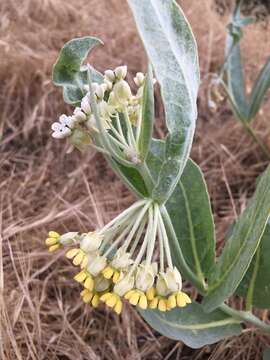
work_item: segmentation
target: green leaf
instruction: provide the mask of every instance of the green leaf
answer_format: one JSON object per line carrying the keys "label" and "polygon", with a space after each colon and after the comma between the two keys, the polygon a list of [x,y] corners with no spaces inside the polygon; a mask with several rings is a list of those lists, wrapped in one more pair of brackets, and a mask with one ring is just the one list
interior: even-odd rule
{"label": "green leaf", "polygon": [[193,138],[197,113],[196,101],[199,83],[199,71],[197,50],[196,43],[191,28],[182,11],[174,0],[129,0],[128,2],[133,13],[137,26],[148,56],[152,64],[161,89],[161,93],[164,105],[167,126],[169,134],[166,141],[166,157],[163,165],[160,171],[156,186],[153,191],[152,197],[159,202],[164,202],[169,198],[178,182],[189,156]]}
{"label": "green leaf", "polygon": [[120,164],[115,161],[122,175],[124,176],[126,184],[130,186],[134,192],[135,192],[141,197],[145,197],[149,195],[143,179],[140,174],[136,169],[130,167],[126,167],[121,164]]}
{"label": "green leaf", "polygon": [[228,95],[234,112],[236,116],[239,120],[243,122],[247,121],[248,113],[248,104],[245,92],[245,84],[243,71],[241,57],[240,41],[242,37],[242,27],[243,27],[251,23],[253,19],[249,17],[242,17],[240,9],[240,3],[238,3],[233,14],[231,18],[231,22],[228,26],[228,32],[226,40],[225,56],[226,62],[225,61],[226,78],[227,86],[224,87]]}
{"label": "green leaf", "polygon": [[[209,196],[207,191],[207,187],[202,173],[199,167],[190,159],[186,166],[179,182],[169,200],[167,201],[166,206],[185,259],[190,268],[202,281],[208,276],[215,263],[215,234],[214,225]],[[175,262],[177,265],[177,252],[173,251]]]}
{"label": "green leaf", "polygon": [[[89,52],[96,46],[102,44],[100,40],[96,38],[88,36],[71,40],[65,44],[61,50],[56,63],[53,68],[53,81],[55,85],[63,87],[63,93],[65,102],[78,106],[82,98],[86,92],[83,86],[87,84],[87,68],[82,66],[83,61],[85,60]],[[93,69],[93,81],[99,83],[103,81],[103,77],[100,73]]]}
{"label": "green leaf", "polygon": [[216,266],[215,267],[209,280],[209,287],[207,296],[203,300],[204,307],[208,312],[219,306],[222,302],[234,293],[245,274],[250,264],[260,242],[262,236],[269,216],[270,208],[270,167],[269,165],[260,180],[255,193],[248,206],[234,227],[232,233],[225,246]]}
{"label": "green leaf", "polygon": [[192,348],[199,348],[205,345],[214,343],[231,336],[239,335],[242,329],[239,321],[230,317],[218,309],[211,313],[205,313],[201,305],[195,302],[183,308],[176,308],[170,311],[164,313],[157,310],[140,310],[140,313],[145,320],[157,331],[163,335],[174,340],[182,341],[188,346]]}
{"label": "green leaf", "polygon": [[270,86],[270,57],[262,69],[253,87],[250,99],[250,104],[248,117],[250,122],[254,117],[255,117],[259,110],[265,95]]}
{"label": "green leaf", "polygon": [[160,169],[164,161],[165,157],[165,142],[162,140],[156,139],[152,139],[151,143],[150,144],[150,149],[147,157],[146,162],[152,175],[153,179],[156,179],[160,171]]}
{"label": "green leaf", "polygon": [[270,273],[269,269],[270,249],[270,222],[269,220],[266,227],[261,240],[260,245],[256,252],[247,272],[244,277],[239,286],[236,292],[237,294],[246,298],[249,305],[253,305],[258,308],[267,309],[265,308],[270,308]]}
{"label": "green leaf", "polygon": [[138,144],[139,153],[142,161],[144,161],[147,156],[152,137],[154,118],[154,98],[153,79],[153,75],[151,65],[149,64],[144,86],[143,96],[142,103],[142,117],[140,127],[140,132]]}

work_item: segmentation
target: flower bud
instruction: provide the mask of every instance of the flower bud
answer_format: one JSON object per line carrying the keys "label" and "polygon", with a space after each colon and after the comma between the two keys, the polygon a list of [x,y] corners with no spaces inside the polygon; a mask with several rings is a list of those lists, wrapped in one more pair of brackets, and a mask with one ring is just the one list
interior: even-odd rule
{"label": "flower bud", "polygon": [[96,276],[104,269],[107,263],[106,258],[102,256],[98,255],[92,260],[94,261],[90,261],[89,260],[87,269],[91,275]]}
{"label": "flower bud", "polygon": [[106,90],[108,91],[112,89],[113,85],[113,83],[107,79],[105,77],[104,83],[106,86]]}
{"label": "flower bud", "polygon": [[81,108],[88,116],[91,112],[91,107],[89,101],[89,95],[91,94],[87,93],[83,98],[81,102]]}
{"label": "flower bud", "polygon": [[114,86],[114,90],[113,90],[117,101],[121,104],[122,104],[129,100],[132,96],[131,90],[129,84],[124,80],[119,80]]}
{"label": "flower bud", "polygon": [[122,248],[119,248],[116,253],[112,261],[111,262],[111,266],[117,269],[123,269],[127,267],[133,263],[133,262],[130,258],[130,253],[124,252],[126,251]]}
{"label": "flower bud", "polygon": [[142,72],[138,72],[134,78],[134,81],[137,86],[140,87],[144,84],[145,77],[143,73]]}
{"label": "flower bud", "polygon": [[111,82],[114,82],[115,80],[115,73],[111,70],[106,70],[104,74],[105,74],[105,80],[107,80]]}
{"label": "flower bud", "polygon": [[147,265],[141,264],[138,269],[136,275],[136,288],[144,292],[151,288],[153,286],[155,278],[157,271],[157,263],[153,263],[149,265]]}
{"label": "flower bud", "polygon": [[84,235],[81,241],[81,242],[80,246],[83,251],[87,252],[91,252],[99,249],[100,246],[103,239],[103,236],[95,232],[90,232],[86,234],[84,234]]}
{"label": "flower bud", "polygon": [[135,277],[127,275],[125,277],[122,272],[120,279],[115,285],[113,291],[120,296],[122,296],[132,289],[134,286],[134,278]]}
{"label": "flower bud", "polygon": [[115,69],[114,71],[116,78],[120,80],[125,78],[127,74],[127,67],[125,64],[124,66],[120,66],[116,68]]}
{"label": "flower bud", "polygon": [[87,117],[83,111],[80,109],[82,108],[76,107],[73,113],[73,117],[74,117],[77,123],[79,123],[84,121],[88,118]]}

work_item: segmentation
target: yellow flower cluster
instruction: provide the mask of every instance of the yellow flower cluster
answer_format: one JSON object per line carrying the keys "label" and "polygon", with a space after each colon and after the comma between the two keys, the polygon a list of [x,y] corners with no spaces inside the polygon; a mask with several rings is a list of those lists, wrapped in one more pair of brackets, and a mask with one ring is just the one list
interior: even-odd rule
{"label": "yellow flower cluster", "polygon": [[[122,312],[123,300],[128,301],[131,305],[140,307],[142,309],[157,309],[162,312],[171,310],[176,307],[183,307],[192,302],[189,296],[182,291],[182,278],[177,268],[173,266],[167,237],[158,206],[150,200],[139,200],[104,227],[98,231],[81,234],[75,233],[69,233],[62,235],[51,231],[46,241],[49,251],[53,251],[64,245],[77,244],[66,252],[66,257],[72,261],[74,265],[80,267],[80,271],[74,276],[75,281],[79,282],[83,287],[81,295],[83,301],[96,307],[102,302],[118,314]],[[156,236],[160,241],[160,257],[158,262],[152,261]],[[164,265],[164,252],[166,256],[166,269]],[[120,243],[122,245],[115,251]]]}

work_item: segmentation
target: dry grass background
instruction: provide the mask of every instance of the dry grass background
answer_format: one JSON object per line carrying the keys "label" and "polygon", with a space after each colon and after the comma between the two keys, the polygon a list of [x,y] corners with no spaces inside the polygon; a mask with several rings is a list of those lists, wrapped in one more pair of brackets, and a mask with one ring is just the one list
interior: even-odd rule
{"label": "dry grass background", "polygon": [[[153,331],[132,308],[126,306],[120,318],[105,309],[94,310],[82,304],[78,297],[79,286],[70,280],[75,270],[60,254],[53,256],[47,253],[43,242],[49,228],[64,231],[79,229],[90,230],[105,222],[133,201],[132,196],[109,169],[102,157],[94,153],[82,155],[75,152],[66,156],[64,144],[50,138],[50,125],[67,107],[63,103],[60,91],[53,86],[51,80],[51,69],[59,50],[68,39],[84,35],[96,35],[105,42],[105,47],[95,51],[90,61],[100,70],[126,63],[132,76],[138,70],[146,68],[142,47],[136,33],[131,15],[124,0],[0,0],[0,138],[0,301],[1,317],[0,356],[2,360],[27,359],[75,360],[88,359],[197,359],[261,359],[261,351],[270,340],[255,329],[247,328],[242,335],[198,350],[191,350],[181,343],[167,339]],[[192,157],[199,163],[205,174],[211,196],[216,223],[218,250],[222,244],[226,228],[243,209],[254,188],[254,181],[268,163],[261,152],[243,132],[226,103],[221,103],[215,113],[210,112],[207,106],[208,73],[218,69],[222,62],[226,17],[220,18],[213,9],[211,0],[181,0],[181,4],[194,29],[199,46],[202,81],[199,99],[199,117]],[[269,27],[266,23],[250,26],[246,33],[243,48],[249,87],[270,51]],[[269,105],[269,97],[255,124],[256,131],[270,147]],[[242,300],[233,299],[234,306],[242,307]],[[162,136],[164,128],[159,124],[155,130]],[[267,321],[268,312],[260,312],[261,316]]]}

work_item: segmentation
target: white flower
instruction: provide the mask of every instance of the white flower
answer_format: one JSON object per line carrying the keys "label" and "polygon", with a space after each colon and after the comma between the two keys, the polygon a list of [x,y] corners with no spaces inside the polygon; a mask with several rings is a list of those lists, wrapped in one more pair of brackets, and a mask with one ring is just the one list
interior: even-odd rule
{"label": "white flower", "polygon": [[104,269],[107,263],[106,258],[102,256],[98,255],[91,261],[89,260],[87,269],[91,275],[96,276]]}
{"label": "white flower", "polygon": [[68,116],[64,114],[62,114],[59,118],[59,122],[64,125],[70,128],[71,129],[73,129],[75,127],[76,123],[76,119],[72,116]]}
{"label": "white flower", "polygon": [[143,73],[142,72],[138,72],[134,78],[134,81],[137,86],[140,87],[144,84],[145,77]]}
{"label": "white flower", "polygon": [[147,266],[143,262],[139,267],[136,274],[136,288],[144,292],[151,288],[153,286],[156,274],[157,274],[157,263],[153,263]]}
{"label": "white flower", "polygon": [[98,100],[102,100],[104,96],[104,92],[105,92],[107,88],[106,84],[101,84],[101,85],[97,83],[92,83],[92,87],[93,91],[96,96]]}
{"label": "white flower", "polygon": [[166,268],[166,272],[159,273],[156,286],[157,292],[158,294],[162,296],[166,296],[170,294],[181,290],[182,286],[182,279],[180,274],[176,267],[173,269]]}
{"label": "white flower", "polygon": [[133,263],[133,261],[130,257],[130,253],[127,253],[122,247],[118,249],[110,265],[115,268],[118,269],[123,269],[127,267]]}
{"label": "white flower", "polygon": [[165,280],[167,284],[168,288],[172,292],[180,291],[182,287],[182,278],[180,273],[176,267],[173,268],[175,269],[167,269],[166,271]]}
{"label": "white flower", "polygon": [[100,246],[103,239],[103,236],[95,232],[90,232],[86,234],[85,233],[81,241],[80,245],[81,249],[85,251],[86,252],[90,252],[98,250]]}
{"label": "white flower", "polygon": [[114,287],[113,292],[119,295],[120,296],[122,296],[132,289],[134,286],[134,277],[129,275],[125,276],[123,275],[125,274],[121,273],[120,278],[120,280],[116,283]]}
{"label": "white flower", "polygon": [[56,138],[57,139],[62,139],[67,137],[71,135],[72,133],[71,129],[69,128],[65,125],[58,122],[54,122],[51,127],[52,131],[53,129],[52,137]]}
{"label": "white flower", "polygon": [[114,73],[117,78],[118,79],[120,80],[125,78],[127,74],[127,67],[125,64],[124,66],[120,66],[115,68]]}
{"label": "white flower", "polygon": [[112,83],[113,82],[115,81],[115,73],[111,70],[107,70],[104,72],[105,76],[105,80],[106,80]]}

